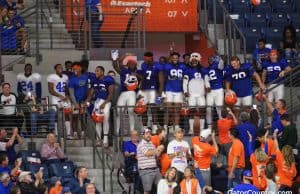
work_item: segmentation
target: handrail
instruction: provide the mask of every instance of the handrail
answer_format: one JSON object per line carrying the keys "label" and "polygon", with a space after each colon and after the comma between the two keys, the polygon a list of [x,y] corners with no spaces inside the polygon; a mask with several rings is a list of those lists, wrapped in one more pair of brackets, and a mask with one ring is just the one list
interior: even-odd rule
{"label": "handrail", "polygon": [[24,14],[33,9],[35,10],[36,6],[36,5],[31,5],[33,6],[28,7],[24,10],[20,11],[18,15],[19,15],[23,18],[26,18],[34,14],[35,14],[35,12],[28,14],[30,15],[25,15],[24,17]]}
{"label": "handrail", "polygon": [[123,39],[121,44],[121,48],[125,48],[126,41],[128,37],[132,23],[135,17],[139,15],[139,9],[141,8],[136,8],[136,10],[131,13],[131,17],[128,20],[126,28]]}

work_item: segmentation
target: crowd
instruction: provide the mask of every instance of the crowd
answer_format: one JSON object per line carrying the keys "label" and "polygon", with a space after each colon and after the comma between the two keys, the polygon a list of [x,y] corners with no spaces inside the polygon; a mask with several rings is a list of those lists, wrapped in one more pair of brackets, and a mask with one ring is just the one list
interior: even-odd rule
{"label": "crowd", "polygon": [[18,10],[20,10],[24,9],[24,5],[22,0],[17,2],[10,0],[1,0],[0,3],[0,16],[1,38],[1,48],[2,52],[7,53],[5,52],[9,53],[14,52],[23,53],[27,47],[27,32],[25,27],[25,23],[23,19],[19,14],[18,16]]}

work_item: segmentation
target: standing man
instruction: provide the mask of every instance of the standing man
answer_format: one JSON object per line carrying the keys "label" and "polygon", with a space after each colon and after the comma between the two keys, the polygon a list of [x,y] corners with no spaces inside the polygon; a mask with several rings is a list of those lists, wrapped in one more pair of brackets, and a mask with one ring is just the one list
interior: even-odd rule
{"label": "standing man", "polygon": [[[114,83],[115,83],[114,79],[110,76],[105,76],[105,71],[104,67],[101,66],[97,66],[95,70],[96,78],[92,80],[91,81],[91,88],[85,104],[86,104],[91,101],[94,96],[96,100],[94,104],[94,111],[95,113],[99,113],[103,112],[104,116],[103,125],[104,138],[103,143],[104,147],[108,147],[109,122],[110,115],[111,101],[113,96],[114,88]],[[96,123],[96,131],[99,139],[101,139],[102,135],[102,123]]]}
{"label": "standing man", "polygon": [[153,185],[157,185],[161,177],[158,166],[157,165],[157,157],[159,157],[164,149],[163,145],[158,146],[157,148],[152,144],[151,139],[151,130],[149,129],[145,129],[144,132],[143,138],[137,147],[137,155],[139,175],[140,175],[142,181],[144,192],[144,194],[150,194]]}
{"label": "standing man", "polygon": [[69,79],[75,74],[73,74],[72,63],[73,65],[72,61],[65,61],[65,71],[64,69],[63,74],[67,75]]}
{"label": "standing man", "polygon": [[258,48],[256,48],[253,52],[253,53],[252,57],[254,66],[257,71],[261,71],[263,63],[269,59],[269,55],[271,50],[272,49],[266,48],[266,40],[263,38],[262,38],[258,40]]}
{"label": "standing man", "polygon": [[[28,63],[29,64],[26,64],[24,69],[24,73],[19,73],[17,76],[17,87],[18,95],[23,104],[31,104],[32,102],[32,96],[34,96],[36,100],[36,102],[40,102],[42,94],[41,77],[41,75],[37,73],[32,73],[32,65]],[[28,132],[31,131],[31,109],[28,107],[23,107],[23,110],[26,122],[26,128]]]}
{"label": "standing man", "polygon": [[252,64],[247,63],[241,64],[239,57],[233,56],[230,61],[231,65],[226,73],[226,79],[227,79],[225,83],[226,87],[226,94],[231,93],[231,89],[234,91],[238,98],[238,102],[234,105],[240,106],[249,107],[252,105],[252,93],[253,95],[252,86],[252,82],[251,78],[254,77],[256,81],[257,81],[260,88],[264,91],[265,87],[259,76],[257,72],[255,72],[252,66]]}
{"label": "standing man", "polygon": [[295,124],[292,123],[291,120],[290,116],[288,114],[284,114],[280,117],[282,125],[284,126],[282,136],[279,142],[279,145],[281,149],[286,145],[290,145],[292,148],[296,148],[297,140],[297,129],[295,125]]}
{"label": "standing man", "polygon": [[101,0],[85,0],[85,11],[88,22],[89,20],[90,26],[91,34],[93,45],[95,48],[99,48],[103,47],[103,41],[101,38],[101,36],[100,29],[103,23],[104,19],[104,17],[102,9]]}
{"label": "standing man", "polygon": [[[68,102],[69,100],[67,96],[68,88],[67,89],[68,83],[68,76],[64,74],[63,73],[63,66],[60,64],[56,64],[54,67],[55,72],[54,74],[50,74],[47,78],[48,86],[48,90],[50,95],[50,102],[52,105],[56,105],[60,106],[64,102]],[[67,117],[66,118],[65,125],[68,137],[71,137],[71,125],[69,116]],[[56,122],[55,130],[55,134],[59,134],[57,132],[57,124]],[[56,110],[56,107],[52,107],[52,109]]]}
{"label": "standing man", "polygon": [[[141,68],[138,72],[141,76],[142,77],[141,82],[141,89],[138,94],[138,98],[139,98],[143,97],[145,103],[151,106],[155,106],[156,102],[157,92],[162,90],[163,84],[159,78],[159,74],[161,70],[161,65],[153,60],[153,53],[151,52],[148,52],[144,53],[144,63],[142,63]],[[157,108],[155,107],[151,107],[153,125],[152,128],[152,133],[153,135],[156,131],[158,127],[157,112]],[[147,117],[148,119],[147,113],[146,113],[142,115],[143,117],[143,125],[145,129],[147,126]]]}

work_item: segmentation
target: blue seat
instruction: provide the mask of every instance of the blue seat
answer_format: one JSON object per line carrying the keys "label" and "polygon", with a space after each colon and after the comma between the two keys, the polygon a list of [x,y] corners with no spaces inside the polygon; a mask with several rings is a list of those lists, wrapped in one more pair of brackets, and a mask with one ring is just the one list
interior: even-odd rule
{"label": "blue seat", "polygon": [[288,13],[293,12],[293,7],[291,1],[287,0],[272,0],[271,2],[272,8],[274,12],[281,12]]}
{"label": "blue seat", "polygon": [[253,52],[253,51],[256,47],[257,40],[261,37],[261,29],[259,28],[241,28],[241,30],[243,33],[246,39],[246,48],[247,52]]}
{"label": "blue seat", "polygon": [[22,164],[24,164],[24,165],[28,163],[41,163],[38,161],[41,161],[41,156],[39,151],[29,150],[21,150],[20,152],[19,150],[17,157],[22,159]]}
{"label": "blue seat", "polygon": [[230,0],[229,3],[229,9],[230,13],[233,13],[242,15],[244,13],[250,13],[251,9],[250,8],[249,2],[245,0]]}
{"label": "blue seat", "polygon": [[257,13],[253,13],[253,14],[246,18],[248,26],[250,27],[259,28],[263,28],[268,26],[268,25],[267,21],[266,16],[265,14]]}
{"label": "blue seat", "polygon": [[25,170],[28,171],[32,172],[32,174],[34,174],[38,172],[42,167],[43,169],[43,179],[47,182],[49,179],[50,178],[49,175],[48,167],[44,164],[32,164],[28,163],[27,165],[26,163]]}
{"label": "blue seat", "polygon": [[64,178],[70,178],[74,176],[74,170],[75,168],[73,162],[69,161],[64,161],[66,162],[58,162],[49,164],[49,172],[51,176],[56,176]]}
{"label": "blue seat", "polygon": [[271,27],[282,27],[290,23],[291,22],[288,18],[286,13],[272,13],[270,16],[270,21]]}
{"label": "blue seat", "polygon": [[272,8],[269,2],[267,1],[262,1],[260,5],[258,6],[253,6],[252,4],[251,8],[251,11],[254,13],[263,13],[267,14],[265,13],[270,13],[272,12]]}
{"label": "blue seat", "polygon": [[270,27],[272,28],[266,28],[262,30],[264,38],[268,41],[266,42],[272,44],[272,47],[275,48],[279,48],[280,41],[282,38],[283,27],[278,27],[280,28],[274,27]]}

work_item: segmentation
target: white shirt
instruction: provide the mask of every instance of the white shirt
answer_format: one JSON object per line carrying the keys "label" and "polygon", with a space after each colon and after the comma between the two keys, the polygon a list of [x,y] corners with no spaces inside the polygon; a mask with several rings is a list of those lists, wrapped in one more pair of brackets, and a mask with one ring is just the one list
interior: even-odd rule
{"label": "white shirt", "polygon": [[[174,153],[182,150],[182,148],[186,148],[188,149],[188,153],[191,154],[190,149],[190,147],[187,141],[181,140],[183,141],[178,141],[175,139],[170,142],[169,143],[167,149],[167,154],[174,154]],[[180,152],[180,154],[172,159],[171,167],[175,167],[178,171],[183,172],[187,166],[187,162],[186,153],[182,152]]]}
{"label": "white shirt", "polygon": [[3,115],[14,115],[16,112],[16,107],[14,106],[4,106],[7,105],[16,105],[16,97],[12,92],[9,96],[5,96],[3,93],[1,96],[1,102],[0,104],[3,105],[4,105],[3,108],[0,109],[0,114]]}
{"label": "white shirt", "polygon": [[21,88],[23,94],[26,95],[29,93],[27,92],[31,92],[31,94],[36,96],[36,83],[42,82],[41,81],[41,75],[37,73],[32,73],[30,76],[26,77],[24,73],[19,73],[17,76],[17,82],[20,84]]}
{"label": "white shirt", "polygon": [[[157,189],[157,194],[168,194],[169,187],[168,183],[166,179],[161,179],[158,184]],[[174,189],[177,185],[177,183],[176,182],[172,182],[172,189]]]}
{"label": "white shirt", "polygon": [[[59,75],[55,74],[50,74],[47,78],[47,82],[49,83],[53,83],[54,91],[62,95],[63,96],[65,96],[67,84],[68,84],[68,76],[64,74],[63,74],[61,78]],[[55,105],[59,104],[60,98],[55,96],[52,96],[51,94],[51,104]]]}

